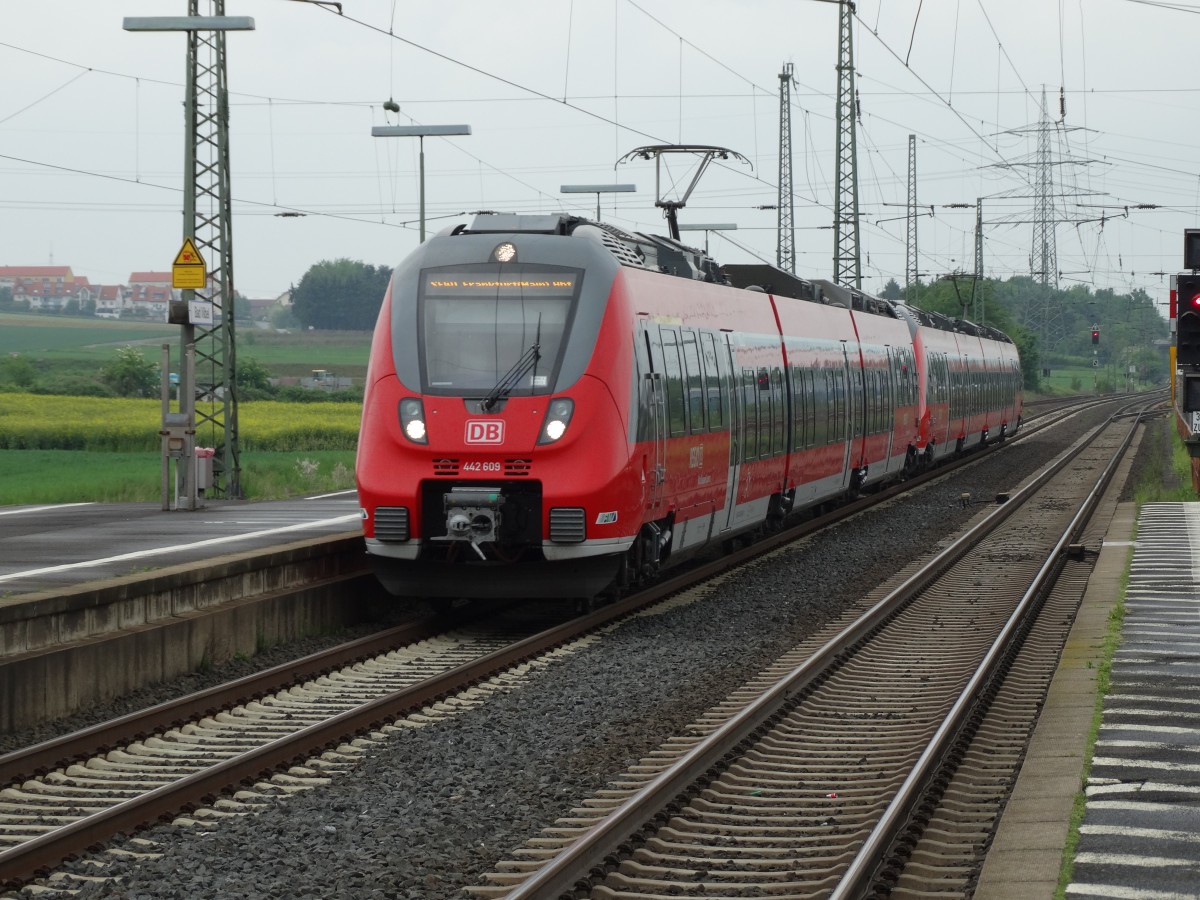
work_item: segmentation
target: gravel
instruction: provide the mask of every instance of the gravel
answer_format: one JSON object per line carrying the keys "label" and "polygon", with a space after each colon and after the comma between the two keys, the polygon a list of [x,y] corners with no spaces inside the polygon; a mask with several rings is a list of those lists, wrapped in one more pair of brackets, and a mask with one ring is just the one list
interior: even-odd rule
{"label": "gravel", "polygon": [[[659,615],[636,618],[592,645],[534,674],[526,684],[448,720],[396,734],[328,785],[276,802],[258,815],[223,820],[217,827],[158,826],[138,835],[156,841],[164,855],[157,860],[106,859],[116,880],[85,885],[79,897],[167,898],[378,897],[430,900],[467,897],[465,891],[497,862],[683,728],[758,671],[916,557],[927,552],[980,511],[959,503],[963,491],[982,500],[1018,486],[1071,442],[1063,437],[1032,437],[886,507],[858,517],[796,548],[741,570],[715,587],[707,599]],[[74,870],[97,874],[78,861]]]}

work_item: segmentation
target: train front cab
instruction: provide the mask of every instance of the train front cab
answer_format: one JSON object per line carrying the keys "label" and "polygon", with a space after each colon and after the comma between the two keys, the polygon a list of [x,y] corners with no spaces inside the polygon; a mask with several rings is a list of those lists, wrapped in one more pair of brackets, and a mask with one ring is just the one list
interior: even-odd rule
{"label": "train front cab", "polygon": [[[632,360],[627,324],[607,314],[616,263],[589,242],[539,235],[472,234],[433,239],[400,265],[393,276],[391,298],[377,328],[357,466],[366,544],[377,575],[392,593],[403,596],[592,596],[611,581],[636,532],[640,497],[615,494],[613,485],[629,485],[628,410],[620,410],[617,398],[629,397]],[[501,263],[488,258],[507,238],[516,246],[516,261]],[[539,343],[540,360],[528,352]]]}

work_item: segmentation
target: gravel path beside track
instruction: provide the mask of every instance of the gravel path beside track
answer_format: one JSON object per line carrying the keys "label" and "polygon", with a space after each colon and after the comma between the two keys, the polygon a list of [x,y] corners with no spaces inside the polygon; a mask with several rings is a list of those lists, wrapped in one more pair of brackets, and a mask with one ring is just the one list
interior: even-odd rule
{"label": "gravel path beside track", "polygon": [[[529,682],[477,708],[423,727],[407,729],[365,756],[352,773],[278,803],[257,816],[223,820],[219,826],[161,826],[139,835],[159,843],[160,860],[110,861],[109,873],[120,879],[85,886],[81,897],[176,898],[201,896],[254,897],[457,898],[499,859],[684,727],[754,673],[978,513],[979,507],[962,507],[962,492],[984,503],[1000,491],[1011,490],[1069,443],[1065,437],[1034,437],[926,489],[854,519],[796,549],[777,554],[722,581],[700,601],[636,620],[534,675]],[[77,862],[74,869],[94,877],[95,869]],[[118,710],[97,710],[105,718]]]}

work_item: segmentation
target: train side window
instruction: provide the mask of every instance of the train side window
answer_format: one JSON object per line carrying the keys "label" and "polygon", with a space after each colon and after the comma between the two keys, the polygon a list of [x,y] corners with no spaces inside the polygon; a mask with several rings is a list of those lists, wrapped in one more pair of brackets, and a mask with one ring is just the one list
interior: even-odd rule
{"label": "train side window", "polygon": [[759,392],[759,437],[758,452],[759,458],[768,458],[772,452],[772,432],[774,413],[774,399],[769,371],[766,367],[760,367],[758,371],[757,380]]}
{"label": "train side window", "polygon": [[722,430],[724,426],[724,421],[722,395],[715,338],[711,332],[705,332],[700,335],[703,353],[705,394],[707,399],[708,424],[711,430]]}
{"label": "train side window", "polygon": [[847,413],[846,380],[844,368],[840,367],[833,374],[833,402],[832,406],[833,412],[833,440],[840,442],[846,439],[846,417]]}
{"label": "train side window", "polygon": [[758,455],[758,398],[759,394],[756,371],[751,368],[743,368],[742,377],[744,436],[743,459],[748,460],[756,459]]}
{"label": "train side window", "polygon": [[886,390],[882,371],[874,368],[873,372],[870,405],[871,410],[870,419],[870,433],[875,434],[881,432],[882,404]]}
{"label": "train side window", "polygon": [[805,445],[805,399],[803,372],[798,366],[792,364],[790,368],[792,399],[792,424],[791,449],[795,450],[802,449]]}
{"label": "train side window", "polygon": [[772,452],[777,456],[785,450],[785,430],[786,412],[784,399],[785,395],[783,379],[783,373],[780,367],[774,367],[771,371],[771,390],[773,415],[772,424]]}
{"label": "train side window", "polygon": [[815,372],[811,369],[801,371],[804,382],[806,401],[806,425],[805,429],[806,441],[806,447],[813,447],[818,443],[816,435],[817,423],[817,405]]}
{"label": "train side window", "polygon": [[686,411],[683,378],[680,359],[678,337],[674,330],[663,328],[662,333],[662,342],[665,364],[669,430],[672,436],[684,435],[687,431]]}
{"label": "train side window", "polygon": [[683,357],[688,401],[690,433],[695,434],[706,431],[705,416],[705,402],[703,376],[696,336],[693,331],[683,331]]}

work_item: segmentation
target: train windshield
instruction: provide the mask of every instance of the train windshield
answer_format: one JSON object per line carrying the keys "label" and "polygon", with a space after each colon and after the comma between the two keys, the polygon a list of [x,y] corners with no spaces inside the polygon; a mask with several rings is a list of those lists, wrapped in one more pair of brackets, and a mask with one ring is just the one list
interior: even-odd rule
{"label": "train windshield", "polygon": [[421,273],[419,311],[421,326],[421,362],[425,389],[431,393],[483,396],[494,389],[528,355],[533,344],[539,345],[535,364],[521,367],[520,377],[504,394],[526,395],[552,392],[583,275],[582,270],[531,264],[485,264],[425,269]]}

